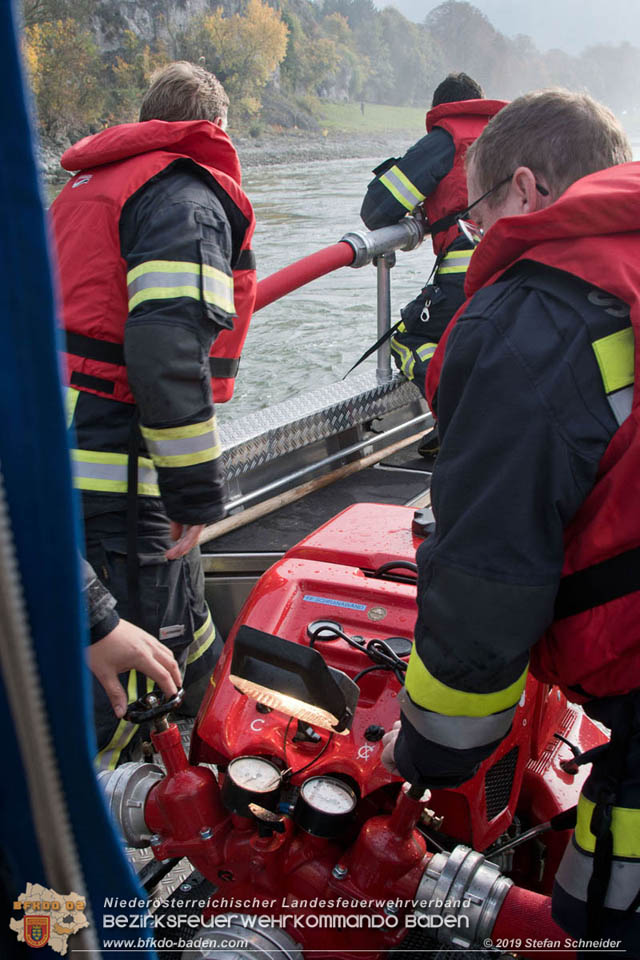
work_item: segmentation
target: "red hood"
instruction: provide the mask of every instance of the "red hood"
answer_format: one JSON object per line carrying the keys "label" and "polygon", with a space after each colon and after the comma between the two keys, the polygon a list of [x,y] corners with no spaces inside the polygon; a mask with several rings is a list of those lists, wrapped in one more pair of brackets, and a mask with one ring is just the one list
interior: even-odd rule
{"label": "red hood", "polygon": [[[636,250],[640,243],[640,162],[632,162],[602,170],[576,181],[555,202],[545,209],[525,216],[502,218],[492,226],[474,253],[465,279],[465,291],[468,298],[519,259],[528,257],[555,266],[558,248],[564,248],[563,262],[571,260],[571,246],[567,241],[576,241],[618,235],[633,234],[629,241]],[[565,268],[595,284],[593,262],[583,265],[576,256],[575,263]],[[603,268],[600,281],[605,289],[610,289],[611,266],[605,267],[611,256],[604,243],[602,253]],[[640,289],[640,263],[632,257],[626,257],[627,267],[634,275],[635,289]]]}
{"label": "red hood", "polygon": [[155,150],[163,150],[191,157],[194,161],[220,169],[241,184],[241,170],[236,151],[227,134],[218,126],[207,120],[172,122],[151,120],[143,122],[118,125],[82,139],[65,151],[61,159],[61,166],[68,171],[78,171],[118,161]]}
{"label": "red hood", "polygon": [[472,117],[492,117],[507,105],[508,101],[481,99],[473,99],[443,103],[429,110],[426,116],[426,128],[429,133],[444,117],[449,118],[462,115]]}

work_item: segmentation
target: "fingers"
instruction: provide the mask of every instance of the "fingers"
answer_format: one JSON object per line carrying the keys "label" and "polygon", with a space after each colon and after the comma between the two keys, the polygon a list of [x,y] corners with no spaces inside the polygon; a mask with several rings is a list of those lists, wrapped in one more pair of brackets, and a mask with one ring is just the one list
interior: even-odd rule
{"label": "fingers", "polygon": [[128,704],[126,692],[120,683],[117,674],[113,673],[97,676],[109,700],[113,710],[117,718],[122,718],[127,710]]}
{"label": "fingers", "polygon": [[143,631],[140,631],[142,643],[135,666],[137,670],[154,680],[167,697],[175,696],[181,684],[181,676],[179,667],[171,650],[162,643]]}
{"label": "fingers", "polygon": [[381,763],[392,775],[401,776],[396,766],[394,757],[395,747],[401,724],[400,721],[396,721],[391,730],[386,733],[382,739],[383,749],[381,756]]}
{"label": "fingers", "polygon": [[183,527],[172,522],[172,527],[171,534],[173,538],[174,527],[179,527],[183,531],[172,548],[166,551],[165,557],[171,560],[184,556],[192,550],[197,544],[204,525],[185,526]]}

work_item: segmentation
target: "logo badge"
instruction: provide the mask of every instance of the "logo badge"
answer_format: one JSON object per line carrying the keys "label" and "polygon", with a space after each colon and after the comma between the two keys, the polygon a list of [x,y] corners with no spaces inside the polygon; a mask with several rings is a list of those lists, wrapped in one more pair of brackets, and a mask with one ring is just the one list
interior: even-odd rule
{"label": "logo badge", "polygon": [[89,182],[92,178],[93,175],[90,174],[78,177],[71,185],[72,189],[74,189]]}
{"label": "logo badge", "polygon": [[27,945],[34,948],[44,947],[48,943],[50,935],[50,916],[32,916],[24,916],[24,938]]}

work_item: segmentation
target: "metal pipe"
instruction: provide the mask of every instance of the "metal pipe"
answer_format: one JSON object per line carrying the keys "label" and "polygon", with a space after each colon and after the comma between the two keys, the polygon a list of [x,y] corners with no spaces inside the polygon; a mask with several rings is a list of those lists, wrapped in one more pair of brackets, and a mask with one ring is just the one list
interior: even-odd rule
{"label": "metal pipe", "polygon": [[412,250],[419,246],[425,236],[425,225],[423,220],[412,216],[406,216],[396,224],[373,231],[350,231],[341,238],[341,242],[345,242],[351,245],[355,255],[351,266],[357,268],[372,262],[375,258],[399,249],[406,251]]}
{"label": "metal pipe", "polygon": [[392,428],[328,456],[321,460],[301,468],[286,476],[271,482],[228,503],[225,515],[229,515],[232,511],[278,489],[291,481],[295,481],[344,457],[360,451],[365,447],[391,436],[431,417],[431,412],[426,412],[415,417]]}
{"label": "metal pipe", "polygon": [[[377,272],[377,339],[379,340],[387,334],[391,325],[391,270],[395,264],[396,258],[395,253],[391,252],[378,256],[375,261]],[[377,352],[377,377],[379,382],[385,382],[391,379],[390,341],[388,337],[379,346]]]}

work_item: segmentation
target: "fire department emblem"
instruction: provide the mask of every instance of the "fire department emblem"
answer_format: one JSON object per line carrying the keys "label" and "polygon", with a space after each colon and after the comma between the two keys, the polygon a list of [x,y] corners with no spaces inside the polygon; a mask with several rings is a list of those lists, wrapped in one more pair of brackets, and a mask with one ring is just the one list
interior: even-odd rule
{"label": "fire department emblem", "polygon": [[86,902],[85,897],[75,892],[61,894],[40,884],[28,883],[25,892],[20,894],[13,904],[14,911],[22,911],[20,919],[12,918],[9,922],[10,929],[16,934],[17,940],[32,948],[46,947],[63,957],[67,955],[69,938],[90,925],[85,917]]}
{"label": "fire department emblem", "polygon": [[50,916],[24,916],[24,939],[26,944],[31,947],[36,948],[44,947],[48,943],[50,934]]}

